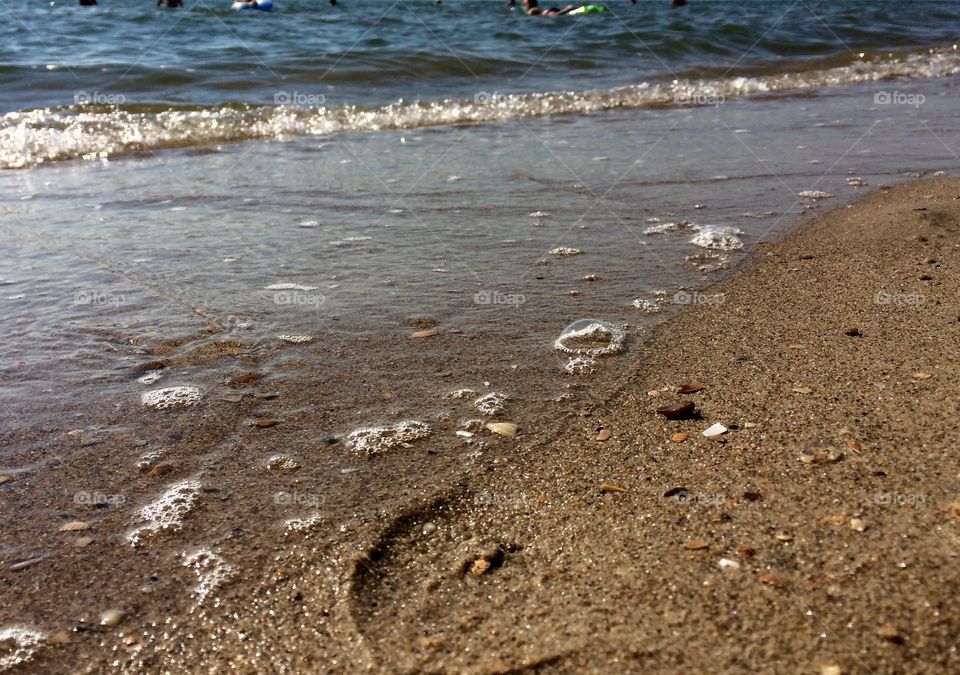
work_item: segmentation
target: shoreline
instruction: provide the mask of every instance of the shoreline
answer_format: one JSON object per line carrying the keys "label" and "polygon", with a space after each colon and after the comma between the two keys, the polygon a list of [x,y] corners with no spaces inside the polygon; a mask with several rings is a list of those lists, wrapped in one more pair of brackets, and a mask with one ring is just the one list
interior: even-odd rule
{"label": "shoreline", "polygon": [[[38,673],[66,662],[127,671],[230,666],[252,670],[268,661],[297,670],[471,672],[717,671],[893,672],[922,672],[960,661],[953,644],[960,614],[949,602],[960,586],[954,562],[960,548],[960,458],[949,456],[959,407],[950,385],[960,370],[960,302],[955,297],[960,220],[960,180],[936,178],[873,191],[858,202],[800,219],[774,242],[762,244],[725,279],[701,292],[724,299],[682,309],[600,366],[593,389],[612,393],[606,401],[573,400],[554,409],[550,429],[510,407],[502,418],[522,425],[515,440],[490,437],[482,459],[435,451],[424,441],[374,457],[342,460],[343,448],[304,438],[338,417],[319,409],[262,434],[239,423],[242,416],[259,416],[272,399],[245,401],[238,412],[211,401],[212,419],[143,416],[139,437],[183,435],[170,458],[174,473],[153,481],[153,492],[196,474],[213,475],[185,520],[177,547],[154,541],[134,553],[116,536],[129,526],[130,513],[109,508],[91,534],[113,529],[113,535],[70,558],[0,575],[12,589],[30,588],[12,603],[2,625],[24,622],[56,634],[95,600],[120,604],[128,617],[118,629],[96,627],[97,612],[87,613],[66,643],[43,645],[23,670]],[[306,449],[317,466],[360,466],[361,486],[303,470],[266,478],[250,448],[281,454]],[[201,540],[230,564],[210,602],[190,605],[184,593],[208,567],[181,562],[183,544]],[[277,486],[293,497],[330,494],[316,523],[277,527]],[[124,464],[106,478],[101,463],[73,469],[65,482],[126,491]],[[306,372],[302,382],[269,382],[295,411],[319,373]],[[702,418],[666,422],[655,409],[676,398],[695,401]],[[104,459],[130,457],[128,447],[108,442],[95,448]],[[730,427],[720,443],[703,438],[701,431],[718,421]],[[692,395],[674,396],[675,386],[696,381],[706,386]],[[28,503],[16,480],[7,487]],[[63,617],[64,626],[50,624],[51,611]]]}

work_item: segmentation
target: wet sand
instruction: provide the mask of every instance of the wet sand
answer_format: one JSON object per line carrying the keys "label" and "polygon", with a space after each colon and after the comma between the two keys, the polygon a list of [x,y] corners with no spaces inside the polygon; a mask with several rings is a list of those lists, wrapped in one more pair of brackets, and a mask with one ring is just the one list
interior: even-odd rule
{"label": "wet sand", "polygon": [[[24,671],[290,670],[320,672],[948,672],[958,668],[960,513],[957,376],[960,329],[957,258],[960,242],[960,181],[931,180],[873,193],[862,203],[817,215],[781,242],[758,246],[752,261],[728,280],[693,297],[699,300],[602,365],[592,385],[571,376],[563,381],[569,397],[550,406],[508,405],[497,419],[521,425],[514,439],[481,431],[467,448],[439,441],[443,413],[432,410],[435,436],[371,457],[352,453],[342,442],[349,404],[324,397],[330,377],[354,378],[357,389],[381,388],[388,413],[401,420],[409,410],[391,403],[395,390],[424,384],[398,372],[450,373],[451,386],[510,368],[509,357],[473,362],[468,338],[426,337],[415,359],[352,375],[347,346],[323,367],[293,358],[275,368],[288,377],[234,383],[186,413],[96,410],[111,434],[77,439],[90,460],[72,461],[56,474],[56,486],[25,473],[0,486],[4,517],[0,582],[6,590],[1,626],[24,625],[44,633]],[[144,502],[179,484],[187,492],[181,524],[150,535],[134,548],[126,537]],[[49,465],[52,428],[4,435]],[[92,488],[106,495],[131,495],[124,503],[65,509],[63,496]],[[163,437],[166,452],[130,478],[130,449]],[[668,422],[655,410],[677,399],[696,402],[697,418]],[[351,349],[382,356],[394,335],[357,341]],[[258,371],[258,354],[236,350],[235,370]],[[294,457],[300,468],[264,467],[265,456]],[[718,421],[730,429],[716,442],[701,432]],[[687,396],[673,393],[683,383],[702,383],[703,389]],[[89,524],[88,530],[56,531],[75,519]],[[251,426],[261,418],[279,419],[277,425]]]}

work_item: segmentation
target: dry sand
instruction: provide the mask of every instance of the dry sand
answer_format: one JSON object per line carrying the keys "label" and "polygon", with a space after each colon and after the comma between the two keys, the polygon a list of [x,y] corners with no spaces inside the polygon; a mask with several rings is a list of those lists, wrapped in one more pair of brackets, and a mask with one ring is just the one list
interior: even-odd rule
{"label": "dry sand", "polygon": [[[816,218],[779,243],[761,246],[745,269],[711,289],[593,377],[621,378],[610,399],[570,405],[565,417],[548,424],[510,410],[521,434],[498,442],[503,451],[494,462],[450,467],[399,487],[370,513],[324,515],[344,527],[273,532],[254,507],[235,508],[247,524],[224,533],[217,545],[234,570],[216,600],[184,609],[180,600],[192,568],[161,572],[156,588],[123,605],[127,618],[121,627],[98,627],[94,613],[61,644],[40,647],[26,671],[170,670],[437,672],[717,672],[930,673],[960,671],[960,564],[960,418],[956,384],[960,378],[960,180],[930,180],[872,194],[864,202]],[[170,560],[146,546],[133,566],[63,562],[63,567],[0,573],[10,612],[40,622],[58,607],[87,603],[98,582],[135,594],[152,570],[168,569]],[[276,489],[240,472],[227,489],[205,489],[195,519],[217,519],[217,501],[237,492]],[[695,400],[700,418],[667,422],[655,409],[674,400]],[[416,470],[418,451],[398,449],[392,472]],[[215,417],[185,441],[194,444],[230,425]],[[244,459],[225,444],[218,470],[226,477]],[[277,425],[272,447],[282,451],[296,441],[296,430]],[[730,428],[720,441],[707,440],[702,431],[718,421]],[[697,394],[676,395],[678,384],[703,383]],[[390,473],[366,488],[375,496],[390,483]]]}

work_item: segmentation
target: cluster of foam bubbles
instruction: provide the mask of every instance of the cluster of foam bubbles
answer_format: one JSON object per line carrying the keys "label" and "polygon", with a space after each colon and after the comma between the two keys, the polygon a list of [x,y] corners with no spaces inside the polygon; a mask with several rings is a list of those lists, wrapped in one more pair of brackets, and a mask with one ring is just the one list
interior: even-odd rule
{"label": "cluster of foam bubbles", "polygon": [[809,199],[816,200],[830,198],[834,196],[824,191],[816,190],[805,190],[799,192],[797,196],[805,199]]}
{"label": "cluster of foam bubbles", "polygon": [[153,384],[159,380],[162,376],[162,370],[152,370],[137,379],[137,382],[143,384],[148,385]]}
{"label": "cluster of foam bubbles", "polygon": [[432,430],[431,426],[425,422],[413,420],[404,420],[391,426],[383,427],[366,427],[357,429],[349,433],[346,438],[347,445],[356,452],[370,455],[379,453],[393,449],[399,446],[405,446],[414,441],[429,436]]}
{"label": "cluster of foam bubbles", "polygon": [[644,230],[643,234],[648,236],[662,234],[673,233],[681,230],[692,231],[698,231],[701,227],[684,220],[676,222],[668,222],[655,224],[648,227]]}
{"label": "cluster of foam bubbles", "polygon": [[955,49],[948,48],[903,55],[892,54],[839,66],[750,77],[727,77],[708,79],[681,79],[600,90],[548,92],[499,96],[493,101],[455,100],[402,102],[371,108],[348,105],[333,107],[305,108],[284,105],[254,108],[222,106],[203,110],[188,108],[149,112],[118,107],[107,110],[77,106],[13,112],[0,116],[0,168],[25,168],[46,162],[79,158],[102,160],[116,155],[163,148],[208,146],[251,139],[414,128],[442,125],[491,122],[561,114],[585,114],[608,110],[698,104],[711,105],[722,100],[757,94],[788,93],[902,77],[915,78],[944,77],[960,73],[960,56]]}
{"label": "cluster of foam bubbles", "polygon": [[285,290],[310,291],[317,290],[318,287],[314,286],[309,286],[296,283],[282,282],[271,284],[265,287],[265,290],[274,290],[276,291]]}
{"label": "cluster of foam bubbles", "polygon": [[474,402],[475,408],[484,415],[495,415],[503,411],[506,401],[510,398],[506,395],[498,392],[491,392],[478,398]]}
{"label": "cluster of foam bubbles", "polygon": [[180,406],[191,406],[199,402],[202,397],[202,393],[198,387],[190,385],[163,388],[143,393],[141,398],[143,405],[159,409],[165,409]]}
{"label": "cluster of foam bubbles", "polygon": [[583,375],[592,373],[596,369],[597,363],[597,359],[590,356],[576,356],[570,357],[564,368],[566,372],[572,375]]}
{"label": "cluster of foam bubbles", "polygon": [[600,320],[596,319],[582,319],[572,323],[564,329],[554,344],[555,348],[562,352],[576,356],[582,356],[595,357],[614,354],[622,351],[626,334],[624,330]]}
{"label": "cluster of foam bubbles", "polygon": [[476,391],[466,388],[462,388],[450,392],[447,394],[447,398],[456,399],[461,399],[477,395],[476,394]]}
{"label": "cluster of foam bubbles", "polygon": [[744,245],[738,236],[743,234],[742,230],[734,227],[714,226],[704,226],[690,241],[690,243],[700,247],[712,250],[725,251],[729,251],[742,249]]}
{"label": "cluster of foam bubbles", "polygon": [[660,311],[660,306],[656,301],[644,298],[637,298],[632,301],[632,306],[645,314],[652,314]]}
{"label": "cluster of foam bubbles", "polygon": [[283,342],[294,344],[303,344],[312,342],[314,338],[312,336],[300,335],[283,334],[276,337]]}
{"label": "cluster of foam bubbles", "polygon": [[578,255],[582,253],[580,249],[569,247],[558,247],[553,249],[548,252],[550,255],[559,256],[569,256]]}
{"label": "cluster of foam bubbles", "polygon": [[289,519],[284,522],[286,532],[300,532],[309,530],[320,524],[324,518],[321,513],[313,513],[307,516]]}
{"label": "cluster of foam bubbles", "polygon": [[[183,553],[183,565],[193,569],[199,580],[193,590],[198,603],[202,603],[211,593],[234,577],[236,571],[222,557],[206,548],[201,548],[195,551]],[[219,598],[214,604],[219,606]]]}
{"label": "cluster of foam bubbles", "polygon": [[128,540],[135,546],[140,545],[144,538],[163,531],[177,532],[182,528],[184,519],[195,506],[198,500],[201,484],[198,480],[190,479],[173,485],[157,499],[138,510],[134,521],[137,526],[128,536]]}
{"label": "cluster of foam bubbles", "polygon": [[44,634],[34,629],[19,625],[12,625],[0,628],[0,671],[11,669],[32,659],[36,652],[46,638]]}

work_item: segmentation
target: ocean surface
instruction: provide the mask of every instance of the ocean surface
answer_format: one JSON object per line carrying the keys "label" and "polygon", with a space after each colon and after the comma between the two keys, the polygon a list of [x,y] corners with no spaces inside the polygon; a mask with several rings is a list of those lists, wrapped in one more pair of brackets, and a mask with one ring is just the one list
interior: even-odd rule
{"label": "ocean surface", "polygon": [[[226,559],[232,579],[246,578],[255,565],[237,551],[271,551],[274,524],[312,522],[330,541],[357,519],[400,510],[410,497],[508,453],[510,440],[491,436],[475,420],[514,421],[533,431],[604,398],[637,368],[630,350],[669,314],[693,303],[723,303],[708,286],[749,258],[756,245],[878,186],[960,170],[959,1],[695,1],[677,10],[664,1],[610,1],[607,12],[580,17],[524,18],[496,0],[339,0],[276,0],[274,12],[234,12],[227,2],[185,0],[184,10],[159,10],[148,0],[102,0],[94,9],[60,1],[5,0],[0,5],[0,472],[0,551],[4,564],[44,559],[35,569],[63,569],[44,595],[22,593],[0,612],[0,623],[49,633],[76,620],[78,604],[137,595],[142,565],[184,572],[174,558],[189,544]],[[115,548],[88,550],[129,573],[100,587],[75,579],[49,518],[93,519]],[[555,344],[566,326],[586,318],[617,344],[579,355]],[[190,606],[172,585],[152,607],[154,617]],[[253,515],[261,525],[229,545],[223,538]],[[189,519],[193,504],[225,496],[204,518]],[[154,530],[162,533],[135,557],[125,548]],[[169,630],[164,639],[178,645],[183,632]],[[407,420],[401,431],[369,433]],[[253,426],[260,417],[281,421],[277,426]]]}

